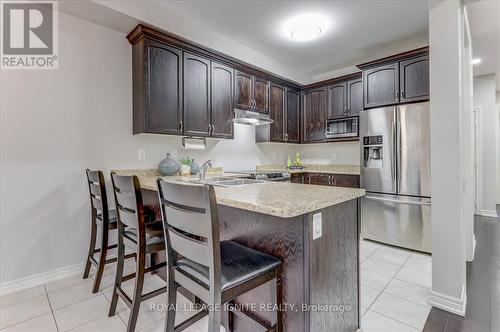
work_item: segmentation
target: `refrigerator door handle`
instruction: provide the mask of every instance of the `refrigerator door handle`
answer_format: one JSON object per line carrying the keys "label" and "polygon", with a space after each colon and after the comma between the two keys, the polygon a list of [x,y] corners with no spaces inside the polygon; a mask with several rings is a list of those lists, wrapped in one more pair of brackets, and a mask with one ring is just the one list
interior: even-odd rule
{"label": "refrigerator door handle", "polygon": [[[391,140],[392,148],[391,146],[392,151],[395,151],[394,146],[395,146],[394,141],[395,143],[395,130],[396,130],[395,126],[395,122],[394,119],[391,123]],[[396,165],[395,158],[393,158],[393,162],[391,166],[391,177],[393,181],[393,184],[396,180],[396,171],[395,173]],[[394,157],[396,156],[394,153]]]}
{"label": "refrigerator door handle", "polygon": [[401,122],[402,121],[398,120],[397,127],[397,141],[398,139],[397,146],[397,157],[396,155],[397,161],[397,173],[398,189],[399,191],[399,183],[401,180],[401,168],[402,166],[401,161],[402,155],[401,157],[402,150],[401,145],[402,147],[402,137]]}
{"label": "refrigerator door handle", "polygon": [[431,204],[430,202],[422,201],[410,201],[394,199],[383,198],[379,197],[369,196],[365,196],[366,199],[371,200],[377,201],[394,203],[410,205],[415,205],[430,206]]}

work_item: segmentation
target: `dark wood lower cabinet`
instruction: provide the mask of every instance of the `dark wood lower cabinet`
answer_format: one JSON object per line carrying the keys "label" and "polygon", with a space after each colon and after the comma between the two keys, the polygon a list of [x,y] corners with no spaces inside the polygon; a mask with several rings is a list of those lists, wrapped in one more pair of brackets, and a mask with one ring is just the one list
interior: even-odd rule
{"label": "dark wood lower cabinet", "polygon": [[292,173],[291,176],[291,182],[294,183],[321,185],[334,186],[356,188],[360,188],[360,176],[358,175],[337,174],[321,173]]}

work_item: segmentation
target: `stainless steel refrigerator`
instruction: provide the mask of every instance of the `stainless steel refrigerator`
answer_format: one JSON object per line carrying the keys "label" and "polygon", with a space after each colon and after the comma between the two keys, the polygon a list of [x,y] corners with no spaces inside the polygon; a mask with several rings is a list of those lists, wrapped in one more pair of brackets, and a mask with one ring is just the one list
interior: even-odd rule
{"label": "stainless steel refrigerator", "polygon": [[360,115],[361,163],[361,187],[368,191],[362,202],[361,235],[365,238],[406,248],[427,252],[431,252],[431,225],[430,214],[431,202],[430,179],[430,155],[429,102],[387,107],[362,111]]}

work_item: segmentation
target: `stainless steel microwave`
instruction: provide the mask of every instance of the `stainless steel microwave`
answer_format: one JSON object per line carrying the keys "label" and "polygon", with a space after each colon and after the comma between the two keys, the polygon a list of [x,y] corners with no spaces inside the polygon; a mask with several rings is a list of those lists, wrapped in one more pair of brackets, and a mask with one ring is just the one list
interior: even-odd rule
{"label": "stainless steel microwave", "polygon": [[327,120],[326,125],[326,130],[325,137],[328,139],[336,138],[357,137],[359,136],[359,128],[358,124],[360,119],[356,116],[352,117],[336,119]]}

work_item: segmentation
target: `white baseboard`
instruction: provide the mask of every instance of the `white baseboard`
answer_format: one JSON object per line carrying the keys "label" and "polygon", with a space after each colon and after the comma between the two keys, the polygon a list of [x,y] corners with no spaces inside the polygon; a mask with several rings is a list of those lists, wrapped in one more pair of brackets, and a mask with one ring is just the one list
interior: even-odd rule
{"label": "white baseboard", "polygon": [[450,296],[435,291],[431,291],[429,302],[430,305],[461,316],[465,316],[467,297],[465,289],[465,285],[462,290],[461,298],[450,297]]}
{"label": "white baseboard", "polygon": [[498,218],[497,212],[494,210],[481,210],[479,215],[481,216],[494,218]]}
{"label": "white baseboard", "polygon": [[84,263],[79,263],[77,264],[71,265],[46,272],[34,275],[11,281],[0,284],[0,295],[4,295],[12,293],[26,289],[38,286],[51,282],[69,277],[73,275],[79,274],[83,273]]}

